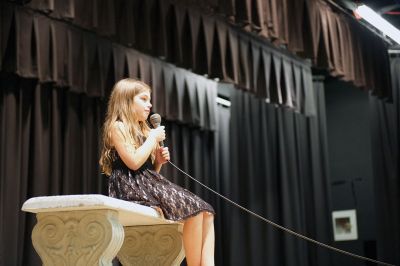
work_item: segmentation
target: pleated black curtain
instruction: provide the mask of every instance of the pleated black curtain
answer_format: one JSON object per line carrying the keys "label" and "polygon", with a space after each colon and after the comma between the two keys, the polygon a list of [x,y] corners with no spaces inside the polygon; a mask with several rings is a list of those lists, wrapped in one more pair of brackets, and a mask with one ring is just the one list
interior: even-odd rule
{"label": "pleated black curtain", "polygon": [[370,97],[371,115],[372,154],[373,158],[374,180],[376,200],[377,210],[377,223],[378,231],[377,235],[378,247],[378,258],[396,265],[400,264],[400,231],[399,227],[400,221],[400,153],[399,154],[400,146],[400,75],[400,58],[396,57],[391,60],[391,66],[393,97],[393,102],[387,102],[374,97]]}
{"label": "pleated black curtain", "polygon": [[[40,261],[32,246],[30,236],[36,217],[19,211],[23,202],[30,197],[53,195],[98,193],[107,194],[107,179],[100,174],[98,164],[100,145],[100,135],[107,98],[115,81],[128,76],[141,79],[152,86],[153,110],[167,119],[168,140],[174,160],[181,167],[212,187],[216,187],[213,171],[216,167],[213,154],[214,146],[216,82],[207,79],[103,38],[95,34],[47,17],[18,5],[1,2],[0,75],[0,216],[0,265],[40,265]],[[168,177],[202,196],[215,206],[215,200],[197,186],[180,176],[174,168],[166,167],[163,171]],[[106,25],[98,24],[96,28],[104,33],[113,30]],[[70,13],[56,13],[62,17],[69,17]],[[105,0],[103,4],[111,3]]]}
{"label": "pleated black curtain", "polygon": [[[271,75],[280,83],[284,67],[303,68],[300,59],[289,52],[295,52],[304,58],[310,58],[314,65],[327,70],[330,75],[352,82],[359,87],[370,90],[380,97],[390,97],[387,62],[386,44],[347,16],[337,12],[323,0],[267,0],[220,1],[134,0],[92,0],[77,4],[70,0],[58,2],[36,0],[23,5],[12,3],[25,1],[0,1],[0,59],[7,61],[12,56],[18,56],[18,60],[12,68],[21,74],[35,76],[37,71],[41,80],[55,80],[88,86],[88,92],[97,87],[104,91],[104,80],[108,66],[105,62],[110,55],[109,41],[120,44],[123,48],[131,47],[185,68],[198,74],[220,79],[267,98],[272,102],[297,107],[295,102],[290,103],[290,84],[284,84],[271,88],[267,83]],[[138,64],[142,70],[143,64],[127,59],[131,56],[123,50],[120,65],[126,60],[127,70],[123,67],[118,70],[117,76],[124,72],[137,74]],[[94,68],[99,65],[89,83],[85,72],[88,62]],[[19,44],[15,55],[10,55],[13,42]],[[29,66],[39,58],[38,69],[32,71]],[[43,61],[54,61],[54,65],[43,67]],[[82,74],[72,77],[67,73],[74,70]],[[280,49],[278,45],[284,45],[289,49]],[[29,57],[34,49],[36,54]],[[248,29],[254,33],[249,35]]]}
{"label": "pleated black curtain", "polygon": [[[230,188],[232,180],[230,173],[231,173],[230,152],[230,108],[218,105],[217,110],[217,136],[215,146],[216,147],[217,165],[216,171],[217,171],[218,192],[225,196],[231,196]],[[229,225],[232,220],[232,206],[220,197],[215,206],[219,210],[215,225],[216,231],[216,265],[229,265],[229,258],[230,236]]]}
{"label": "pleated black curtain", "polygon": [[[268,218],[324,242],[329,242],[330,227],[327,222],[330,213],[326,197],[327,168],[324,109],[321,83],[311,84],[310,64],[258,40],[213,17],[199,13],[196,9],[184,8],[169,1],[94,0],[75,3],[68,1],[31,1],[27,7],[7,1],[0,2],[0,98],[0,219],[0,265],[40,265],[39,260],[31,245],[30,234],[35,218],[19,211],[24,201],[33,196],[90,193],[106,193],[106,178],[99,173],[98,164],[100,133],[107,96],[114,82],[124,77],[136,77],[150,84],[153,89],[153,111],[160,113],[167,121],[168,144],[173,162],[209,186]],[[328,256],[324,252],[268,226],[226,204],[169,165],[161,171],[170,179],[200,195],[216,208],[217,252],[217,265],[264,265],[266,261],[271,265],[329,265]],[[197,73],[220,77],[263,99],[259,100],[235,87],[230,110],[215,107],[216,82],[134,50],[132,46],[164,58],[168,61],[190,68]],[[140,22],[137,16],[142,10],[145,20]]]}
{"label": "pleated black curtain", "polygon": [[[286,109],[277,108],[244,92],[236,91],[232,98],[232,110],[218,108],[217,132],[166,121],[168,135],[167,144],[170,148],[173,162],[205,184],[249,208],[274,221],[327,243],[329,239],[328,234],[330,227],[327,222],[329,211],[326,198],[326,165],[322,92],[321,88],[316,90],[317,116],[307,117]],[[55,88],[48,84],[38,84],[37,80],[20,78],[14,75],[3,75],[1,79],[1,163],[0,167],[1,179],[1,265],[40,265],[40,261],[32,247],[30,238],[31,230],[35,222],[35,217],[18,211],[25,200],[32,196],[89,193],[106,193],[106,177],[100,176],[98,167],[99,131],[103,119],[104,103],[101,99],[73,93],[61,88]],[[168,178],[191,190],[213,204],[217,211],[216,225],[217,235],[217,265],[262,265],[266,262],[273,265],[329,265],[328,256],[324,251],[276,230],[220,200],[196,183],[181,174],[171,166],[166,166],[162,171]]]}
{"label": "pleated black curtain", "polygon": [[[164,124],[166,126],[167,136],[165,143],[169,148],[171,155],[171,162],[200,182],[210,188],[217,191],[221,191],[221,185],[223,181],[219,178],[218,173],[220,165],[220,159],[218,156],[217,138],[220,132],[218,131],[209,131],[198,128],[166,121]],[[216,245],[216,265],[222,265],[223,256],[221,248],[223,244],[222,228],[225,226],[221,210],[223,203],[217,197],[217,196],[195,181],[181,172],[172,165],[166,164],[161,171],[161,173],[175,183],[190,190],[201,197],[212,205],[217,213],[215,221]]]}
{"label": "pleated black curtain", "polygon": [[[165,142],[169,149],[171,156],[171,162],[187,173],[206,185],[212,188],[218,188],[218,181],[216,177],[216,169],[217,161],[215,149],[215,141],[216,133],[213,131],[206,131],[199,128],[195,128],[166,121],[164,124],[166,126],[167,138]],[[206,199],[211,200],[210,204],[215,205],[215,199],[211,197],[211,194],[199,184],[183,174],[177,169],[171,165],[166,164],[160,172],[175,183],[187,188],[196,194]]]}
{"label": "pleated black curtain", "polygon": [[[330,209],[328,195],[328,174],[324,95],[322,83],[316,81],[314,95],[316,99],[316,114],[310,117],[270,104],[247,93],[233,89],[231,101],[230,133],[229,158],[229,167],[220,166],[227,170],[220,172],[228,196],[245,207],[283,226],[327,243],[331,243]],[[224,223],[224,243],[223,252],[226,265],[330,265],[330,253],[276,229],[239,209],[230,207]]]}
{"label": "pleated black curtain", "polygon": [[[100,130],[104,119],[105,99],[74,93],[66,89],[55,87],[50,84],[40,84],[34,79],[25,79],[12,74],[0,74],[0,138],[1,142],[0,151],[0,221],[0,265],[42,265],[33,247],[31,241],[31,233],[36,220],[34,215],[21,212],[20,209],[24,201],[31,197],[49,195],[88,194],[93,193],[107,194],[107,178],[100,174],[98,163],[100,146]],[[205,184],[215,189],[219,187],[219,181],[216,177],[217,162],[215,148],[215,132],[202,128],[190,126],[164,120],[168,137],[166,144],[170,147],[172,162],[195,177]],[[197,184],[184,176],[177,170],[171,166],[166,165],[161,172],[171,180],[189,189],[205,199],[218,209],[217,199]]]}
{"label": "pleated black curtain", "polygon": [[2,73],[0,80],[0,120],[1,126],[0,137],[1,141],[0,156],[0,188],[1,232],[0,265],[39,265],[39,260],[32,247],[31,240],[31,232],[33,225],[36,221],[33,215],[27,215],[20,211],[23,202],[30,197],[45,195],[78,194],[97,193],[103,191],[105,180],[100,178],[98,165],[99,139],[100,130],[103,118],[102,105],[100,99],[72,93],[60,88],[55,88],[49,84],[39,84],[37,80],[20,78],[14,75]]}

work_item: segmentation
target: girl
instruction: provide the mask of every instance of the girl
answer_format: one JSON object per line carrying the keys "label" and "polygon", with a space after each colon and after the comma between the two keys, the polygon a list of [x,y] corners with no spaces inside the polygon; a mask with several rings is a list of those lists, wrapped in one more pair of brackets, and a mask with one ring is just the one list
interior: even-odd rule
{"label": "girl", "polygon": [[158,143],[165,139],[165,131],[163,125],[151,130],[146,120],[149,115],[152,106],[150,102],[151,88],[146,84],[134,79],[127,78],[119,81],[115,84],[110,97],[103,132],[103,146],[100,161],[102,171],[109,176],[109,196],[153,207],[161,211],[165,218],[176,221],[184,222],[183,233],[183,242],[188,266],[214,265],[214,231],[213,220],[215,212],[210,205],[192,193],[171,182],[159,174],[161,167],[171,158],[167,147],[160,147]]}

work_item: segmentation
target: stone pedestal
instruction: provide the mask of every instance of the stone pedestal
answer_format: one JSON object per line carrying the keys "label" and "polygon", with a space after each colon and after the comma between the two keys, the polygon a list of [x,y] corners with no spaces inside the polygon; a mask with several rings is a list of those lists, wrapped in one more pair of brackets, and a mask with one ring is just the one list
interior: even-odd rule
{"label": "stone pedestal", "polygon": [[172,224],[170,225],[138,226],[124,228],[125,232],[125,239],[122,247],[117,256],[122,265],[127,266],[170,265],[180,265],[180,264],[184,258],[184,253],[182,241],[181,226],[176,224]]}
{"label": "stone pedestal", "polygon": [[44,265],[84,266],[89,265],[112,265],[111,261],[117,256],[123,265],[179,265],[184,257],[184,253],[182,241],[182,224],[164,219],[155,209],[137,204],[100,195],[68,195],[64,196],[53,196],[32,198],[26,201],[22,207],[23,211],[36,213],[37,221],[32,233],[33,244]]}
{"label": "stone pedestal", "polygon": [[37,219],[38,221],[32,232],[32,237],[33,245],[40,257],[44,265],[80,265],[84,266],[89,265],[112,265],[111,261],[117,254],[122,245],[124,238],[124,232],[123,227],[118,221],[117,211],[112,210],[96,210],[92,211],[51,212],[47,213],[37,213]]}

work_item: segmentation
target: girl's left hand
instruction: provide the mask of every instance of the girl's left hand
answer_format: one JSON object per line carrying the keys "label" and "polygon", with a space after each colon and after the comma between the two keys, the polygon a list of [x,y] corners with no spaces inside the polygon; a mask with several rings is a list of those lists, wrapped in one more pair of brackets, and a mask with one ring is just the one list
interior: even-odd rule
{"label": "girl's left hand", "polygon": [[165,164],[166,162],[170,160],[170,156],[169,152],[168,147],[161,147],[157,149],[155,156],[155,163],[159,165]]}

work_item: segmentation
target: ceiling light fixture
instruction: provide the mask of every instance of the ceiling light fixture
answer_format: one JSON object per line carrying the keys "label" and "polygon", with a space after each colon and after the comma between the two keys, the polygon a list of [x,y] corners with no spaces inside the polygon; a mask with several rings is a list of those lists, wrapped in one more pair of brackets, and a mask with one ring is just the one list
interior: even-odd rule
{"label": "ceiling light fixture", "polygon": [[400,31],[374,11],[372,9],[365,5],[361,5],[356,8],[355,13],[372,25],[378,29],[384,34],[386,35],[399,44],[400,44]]}

